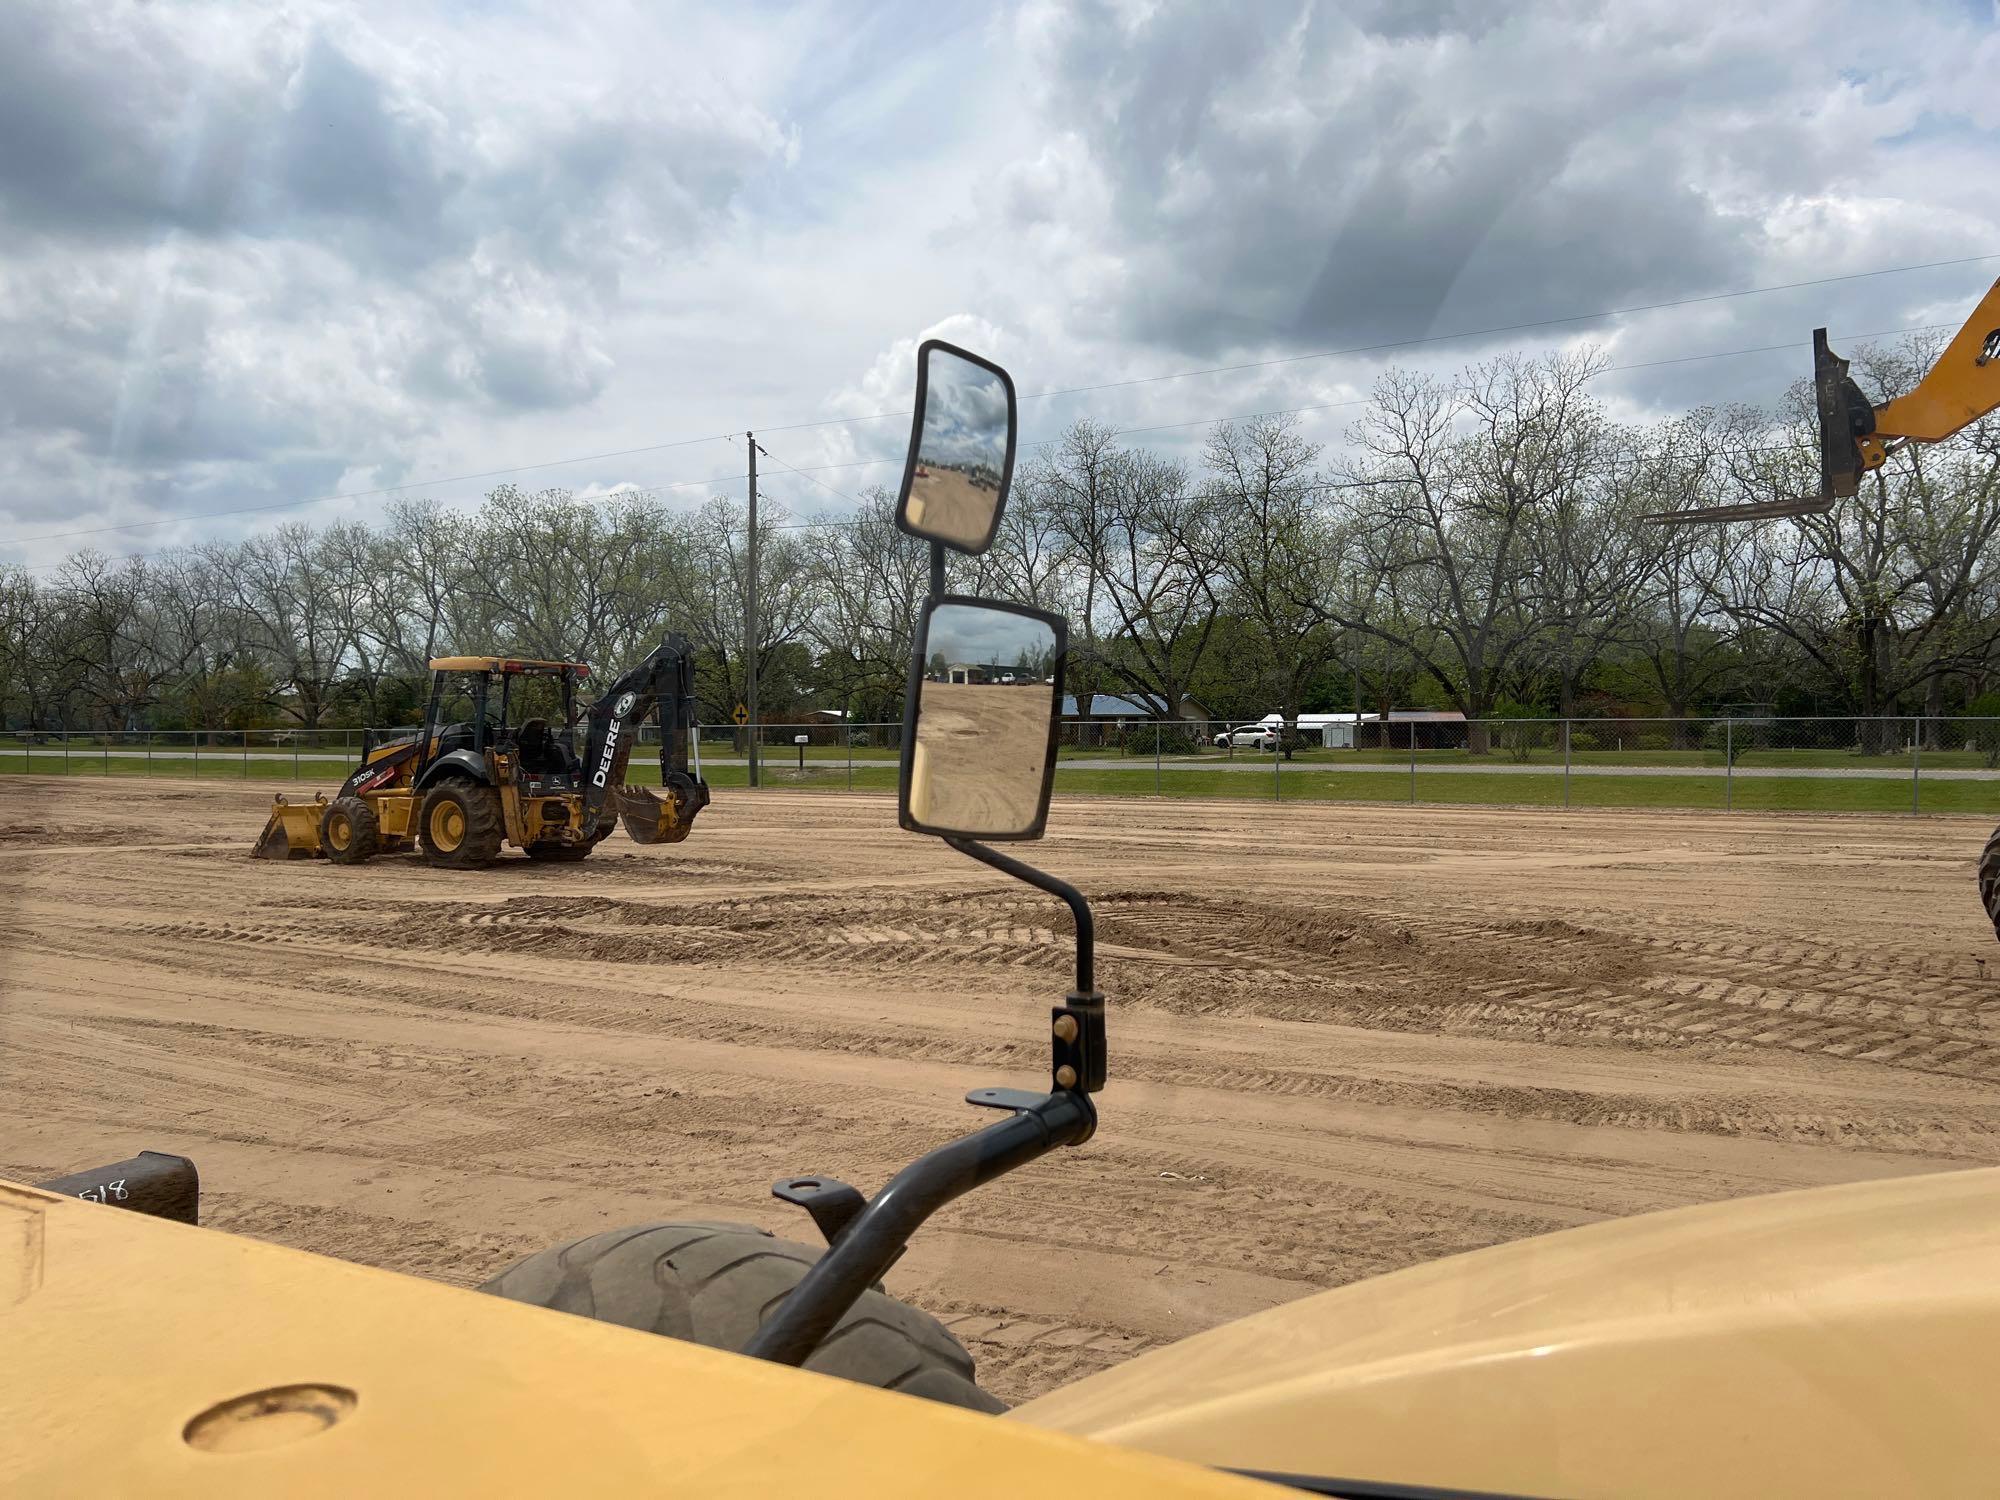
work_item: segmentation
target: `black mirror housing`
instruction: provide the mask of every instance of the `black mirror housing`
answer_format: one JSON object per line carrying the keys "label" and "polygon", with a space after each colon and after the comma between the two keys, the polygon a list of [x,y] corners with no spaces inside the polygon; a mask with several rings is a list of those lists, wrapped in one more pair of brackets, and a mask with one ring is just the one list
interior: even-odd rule
{"label": "black mirror housing", "polygon": [[896,509],[896,525],[904,532],[972,556],[987,552],[997,534],[1011,486],[1016,451],[1017,405],[1014,385],[1005,368],[960,347],[933,338],[920,344],[912,433]]}
{"label": "black mirror housing", "polygon": [[907,687],[899,778],[899,823],[905,830],[953,838],[1005,841],[1038,840],[1045,830],[1055,767],[1068,626],[1059,615],[998,600],[942,595],[928,600],[919,621]]}

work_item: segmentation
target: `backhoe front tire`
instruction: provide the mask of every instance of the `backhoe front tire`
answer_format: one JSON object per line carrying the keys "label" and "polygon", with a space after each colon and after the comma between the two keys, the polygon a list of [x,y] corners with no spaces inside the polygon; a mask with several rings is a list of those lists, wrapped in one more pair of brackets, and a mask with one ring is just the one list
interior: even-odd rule
{"label": "backhoe front tire", "polygon": [[[509,1268],[477,1288],[482,1292],[708,1346],[739,1352],[823,1252],[746,1225],[708,1222],[662,1222],[604,1232],[541,1252]],[[935,1318],[887,1295],[879,1286],[864,1293],[804,1365],[809,1370],[982,1412],[999,1413],[1006,1405],[977,1387],[971,1355]]]}
{"label": "backhoe front tire", "polygon": [[322,850],[330,862],[338,864],[360,864],[380,852],[382,842],[379,821],[373,807],[360,796],[340,796],[329,804],[322,816],[319,833]]}
{"label": "backhoe front tire", "polygon": [[504,836],[502,812],[497,791],[468,780],[452,780],[439,783],[425,797],[419,813],[419,839],[426,862],[434,867],[459,869],[478,868],[492,863],[499,854]]}

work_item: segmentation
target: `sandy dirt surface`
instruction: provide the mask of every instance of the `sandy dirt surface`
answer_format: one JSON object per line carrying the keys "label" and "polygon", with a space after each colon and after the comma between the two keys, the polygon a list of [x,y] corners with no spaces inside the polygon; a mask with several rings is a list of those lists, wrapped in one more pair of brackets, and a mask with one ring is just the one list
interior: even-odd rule
{"label": "sandy dirt surface", "polygon": [[1042,685],[988,685],[931,681],[925,683],[912,763],[910,804],[914,819],[925,826],[990,837],[1018,835],[1034,826],[1047,782],[1051,724],[1054,716],[1053,688]]}
{"label": "sandy dirt surface", "polygon": [[[890,1275],[891,1288],[946,1319],[975,1352],[986,1384],[1014,1401],[1216,1322],[1366,1274],[1598,1218],[1776,1189],[2000,1162],[2000,955],[1970,888],[1985,824],[1956,819],[1784,818],[1162,802],[1059,800],[1038,859],[1094,896],[1114,1053],[1099,1137],[955,1204]],[[896,832],[890,798],[721,791],[685,844],[643,849],[616,835],[587,864],[439,873],[405,857],[354,869],[248,860],[270,789],[163,782],[112,785],[2,778],[0,790],[0,1174],[35,1178],[156,1147],[198,1160],[210,1224],[342,1257],[468,1284],[553,1241],[622,1224],[683,1215],[738,1218],[811,1240],[807,1219],[766,1196],[779,1175],[827,1172],[871,1190],[925,1147],[985,1119],[957,1102],[969,1086],[1043,1082],[1045,1006],[1063,990],[1070,951],[1061,909],[924,839]]]}
{"label": "sandy dirt surface", "polygon": [[969,475],[920,456],[919,463],[928,470],[924,476],[913,478],[908,507],[912,524],[935,536],[974,546],[984,541],[991,526],[996,493],[974,485]]}

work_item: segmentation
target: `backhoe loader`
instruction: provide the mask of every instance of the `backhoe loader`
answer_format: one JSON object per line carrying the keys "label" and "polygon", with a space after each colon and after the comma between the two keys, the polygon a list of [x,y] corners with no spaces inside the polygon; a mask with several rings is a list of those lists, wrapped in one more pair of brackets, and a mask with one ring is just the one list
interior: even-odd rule
{"label": "backhoe loader", "polygon": [[[437,658],[430,663],[433,676],[424,721],[413,733],[364,732],[361,761],[332,799],[297,805],[280,795],[252,853],[268,859],[325,858],[351,865],[417,845],[433,867],[472,868],[490,864],[506,843],[539,861],[580,861],[620,823],[637,843],[677,842],[685,838],[710,792],[686,757],[694,718],[691,655],[685,638],[674,635],[599,695],[588,713],[588,738],[580,760],[574,749],[578,689],[591,672],[584,663],[475,656]],[[627,784],[627,768],[641,725],[657,711],[660,735],[660,793]],[[535,683],[552,683],[560,697],[560,733],[540,713],[522,713]],[[461,700],[470,706],[467,718],[447,722],[447,708]]]}
{"label": "backhoe loader", "polygon": [[[932,591],[914,635],[899,778],[899,823],[1065,903],[1075,926],[1074,982],[1045,1015],[1046,1086],[974,1088],[965,1101],[1001,1118],[919,1156],[872,1196],[825,1175],[780,1177],[772,1196],[808,1212],[824,1249],[708,1219],[599,1227],[502,1272],[474,1293],[201,1229],[194,1164],[156,1152],[32,1187],[0,1185],[0,1490],[23,1500],[86,1495],[865,1497],[1277,1497],[1774,1497],[1990,1495],[2000,1467],[2000,1169],[1925,1175],[1644,1215],[1455,1256],[1312,1296],[1145,1353],[1002,1415],[949,1331],[885,1291],[881,1280],[928,1218],[956,1198],[1094,1137],[1110,1069],[1090,903],[1078,889],[994,846],[1039,838],[1048,815],[1067,630],[1055,614],[942,592],[943,546],[976,553],[993,531],[963,485],[925,497],[913,439],[898,521],[933,543]],[[918,351],[931,391],[966,386],[1007,430],[944,444],[920,382],[917,425],[928,470],[977,461],[1002,475],[987,504],[1003,506],[1013,465],[1014,388],[998,368],[933,340]],[[1045,682],[929,673],[933,653],[949,661],[1048,661]],[[1080,1274],[1054,1254],[1033,1269],[1052,1281]]]}

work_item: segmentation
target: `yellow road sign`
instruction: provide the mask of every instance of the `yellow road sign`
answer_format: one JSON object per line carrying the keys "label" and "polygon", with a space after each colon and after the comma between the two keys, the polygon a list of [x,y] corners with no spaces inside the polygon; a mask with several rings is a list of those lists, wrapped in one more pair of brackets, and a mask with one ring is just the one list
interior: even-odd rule
{"label": "yellow road sign", "polygon": [[734,711],[734,720],[739,726],[747,724],[749,716],[746,706],[739,702]]}

